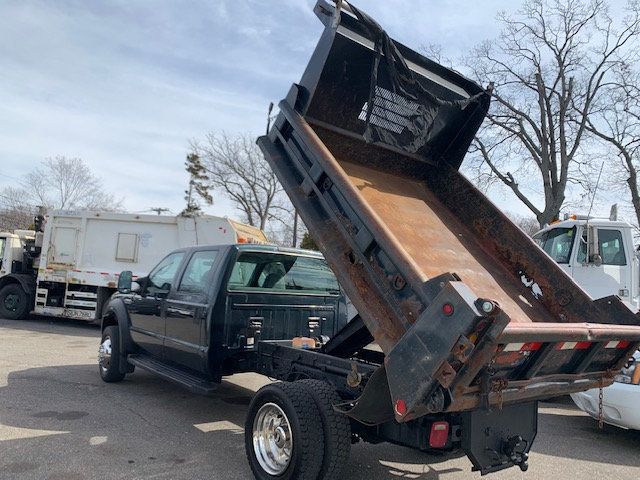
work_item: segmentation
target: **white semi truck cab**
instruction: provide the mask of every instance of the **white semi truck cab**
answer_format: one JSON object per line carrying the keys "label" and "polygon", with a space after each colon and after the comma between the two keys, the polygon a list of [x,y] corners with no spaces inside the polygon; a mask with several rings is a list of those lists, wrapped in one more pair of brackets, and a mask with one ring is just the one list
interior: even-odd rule
{"label": "white semi truck cab", "polygon": [[634,311],[638,310],[640,294],[639,281],[639,267],[638,254],[633,242],[633,227],[629,223],[612,219],[590,218],[586,216],[572,215],[563,220],[549,225],[534,235],[536,241],[592,298],[597,299],[612,295],[618,295],[628,307]]}
{"label": "white semi truck cab", "polygon": [[7,232],[0,232],[0,277],[4,276],[21,269],[24,261],[24,253],[28,244],[33,244],[35,241],[36,232],[31,230],[17,230],[11,233]]}

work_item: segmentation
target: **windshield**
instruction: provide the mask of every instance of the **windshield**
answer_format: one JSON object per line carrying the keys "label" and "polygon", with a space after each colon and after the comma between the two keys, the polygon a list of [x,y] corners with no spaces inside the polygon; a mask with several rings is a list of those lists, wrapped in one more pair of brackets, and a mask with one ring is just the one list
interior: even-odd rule
{"label": "windshield", "polygon": [[569,263],[576,231],[575,227],[571,228],[556,228],[542,232],[534,236],[534,239],[538,245],[558,263]]}

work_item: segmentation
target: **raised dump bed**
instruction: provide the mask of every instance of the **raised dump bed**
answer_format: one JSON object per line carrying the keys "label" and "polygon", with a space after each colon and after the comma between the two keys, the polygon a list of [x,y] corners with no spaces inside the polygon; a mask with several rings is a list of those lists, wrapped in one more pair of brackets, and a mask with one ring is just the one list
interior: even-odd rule
{"label": "raised dump bed", "polygon": [[558,265],[457,170],[490,105],[491,91],[389,39],[375,22],[357,9],[343,10],[337,23],[332,4],[320,0],[315,11],[327,26],[302,78],[280,104],[280,112],[270,133],[257,141],[361,317],[329,343],[324,352],[348,358],[371,339],[364,326],[385,354],[384,364],[370,380],[361,397],[344,412],[361,422],[374,423],[388,419],[384,410],[401,423],[433,412],[474,410],[481,406],[517,403],[610,384],[616,371],[627,361],[640,342],[639,319],[615,297],[593,301]]}

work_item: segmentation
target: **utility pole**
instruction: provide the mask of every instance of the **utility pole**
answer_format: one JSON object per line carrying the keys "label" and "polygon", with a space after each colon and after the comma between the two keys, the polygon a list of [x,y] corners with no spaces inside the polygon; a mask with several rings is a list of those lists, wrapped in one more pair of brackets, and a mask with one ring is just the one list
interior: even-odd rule
{"label": "utility pole", "polygon": [[149,210],[157,213],[157,215],[161,215],[164,212],[169,212],[170,210],[171,209],[160,207],[156,207],[154,208],[150,208]]}

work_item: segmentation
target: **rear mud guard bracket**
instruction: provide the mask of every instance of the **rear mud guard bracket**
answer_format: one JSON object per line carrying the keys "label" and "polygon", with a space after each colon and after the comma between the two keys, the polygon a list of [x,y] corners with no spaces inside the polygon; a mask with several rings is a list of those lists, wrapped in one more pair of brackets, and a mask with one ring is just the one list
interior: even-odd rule
{"label": "rear mud guard bracket", "polygon": [[537,402],[528,402],[491,410],[481,409],[462,413],[462,447],[472,463],[474,471],[478,471],[483,475],[501,470],[516,465],[523,471],[528,470],[528,454],[537,433],[537,422],[538,406]]}

